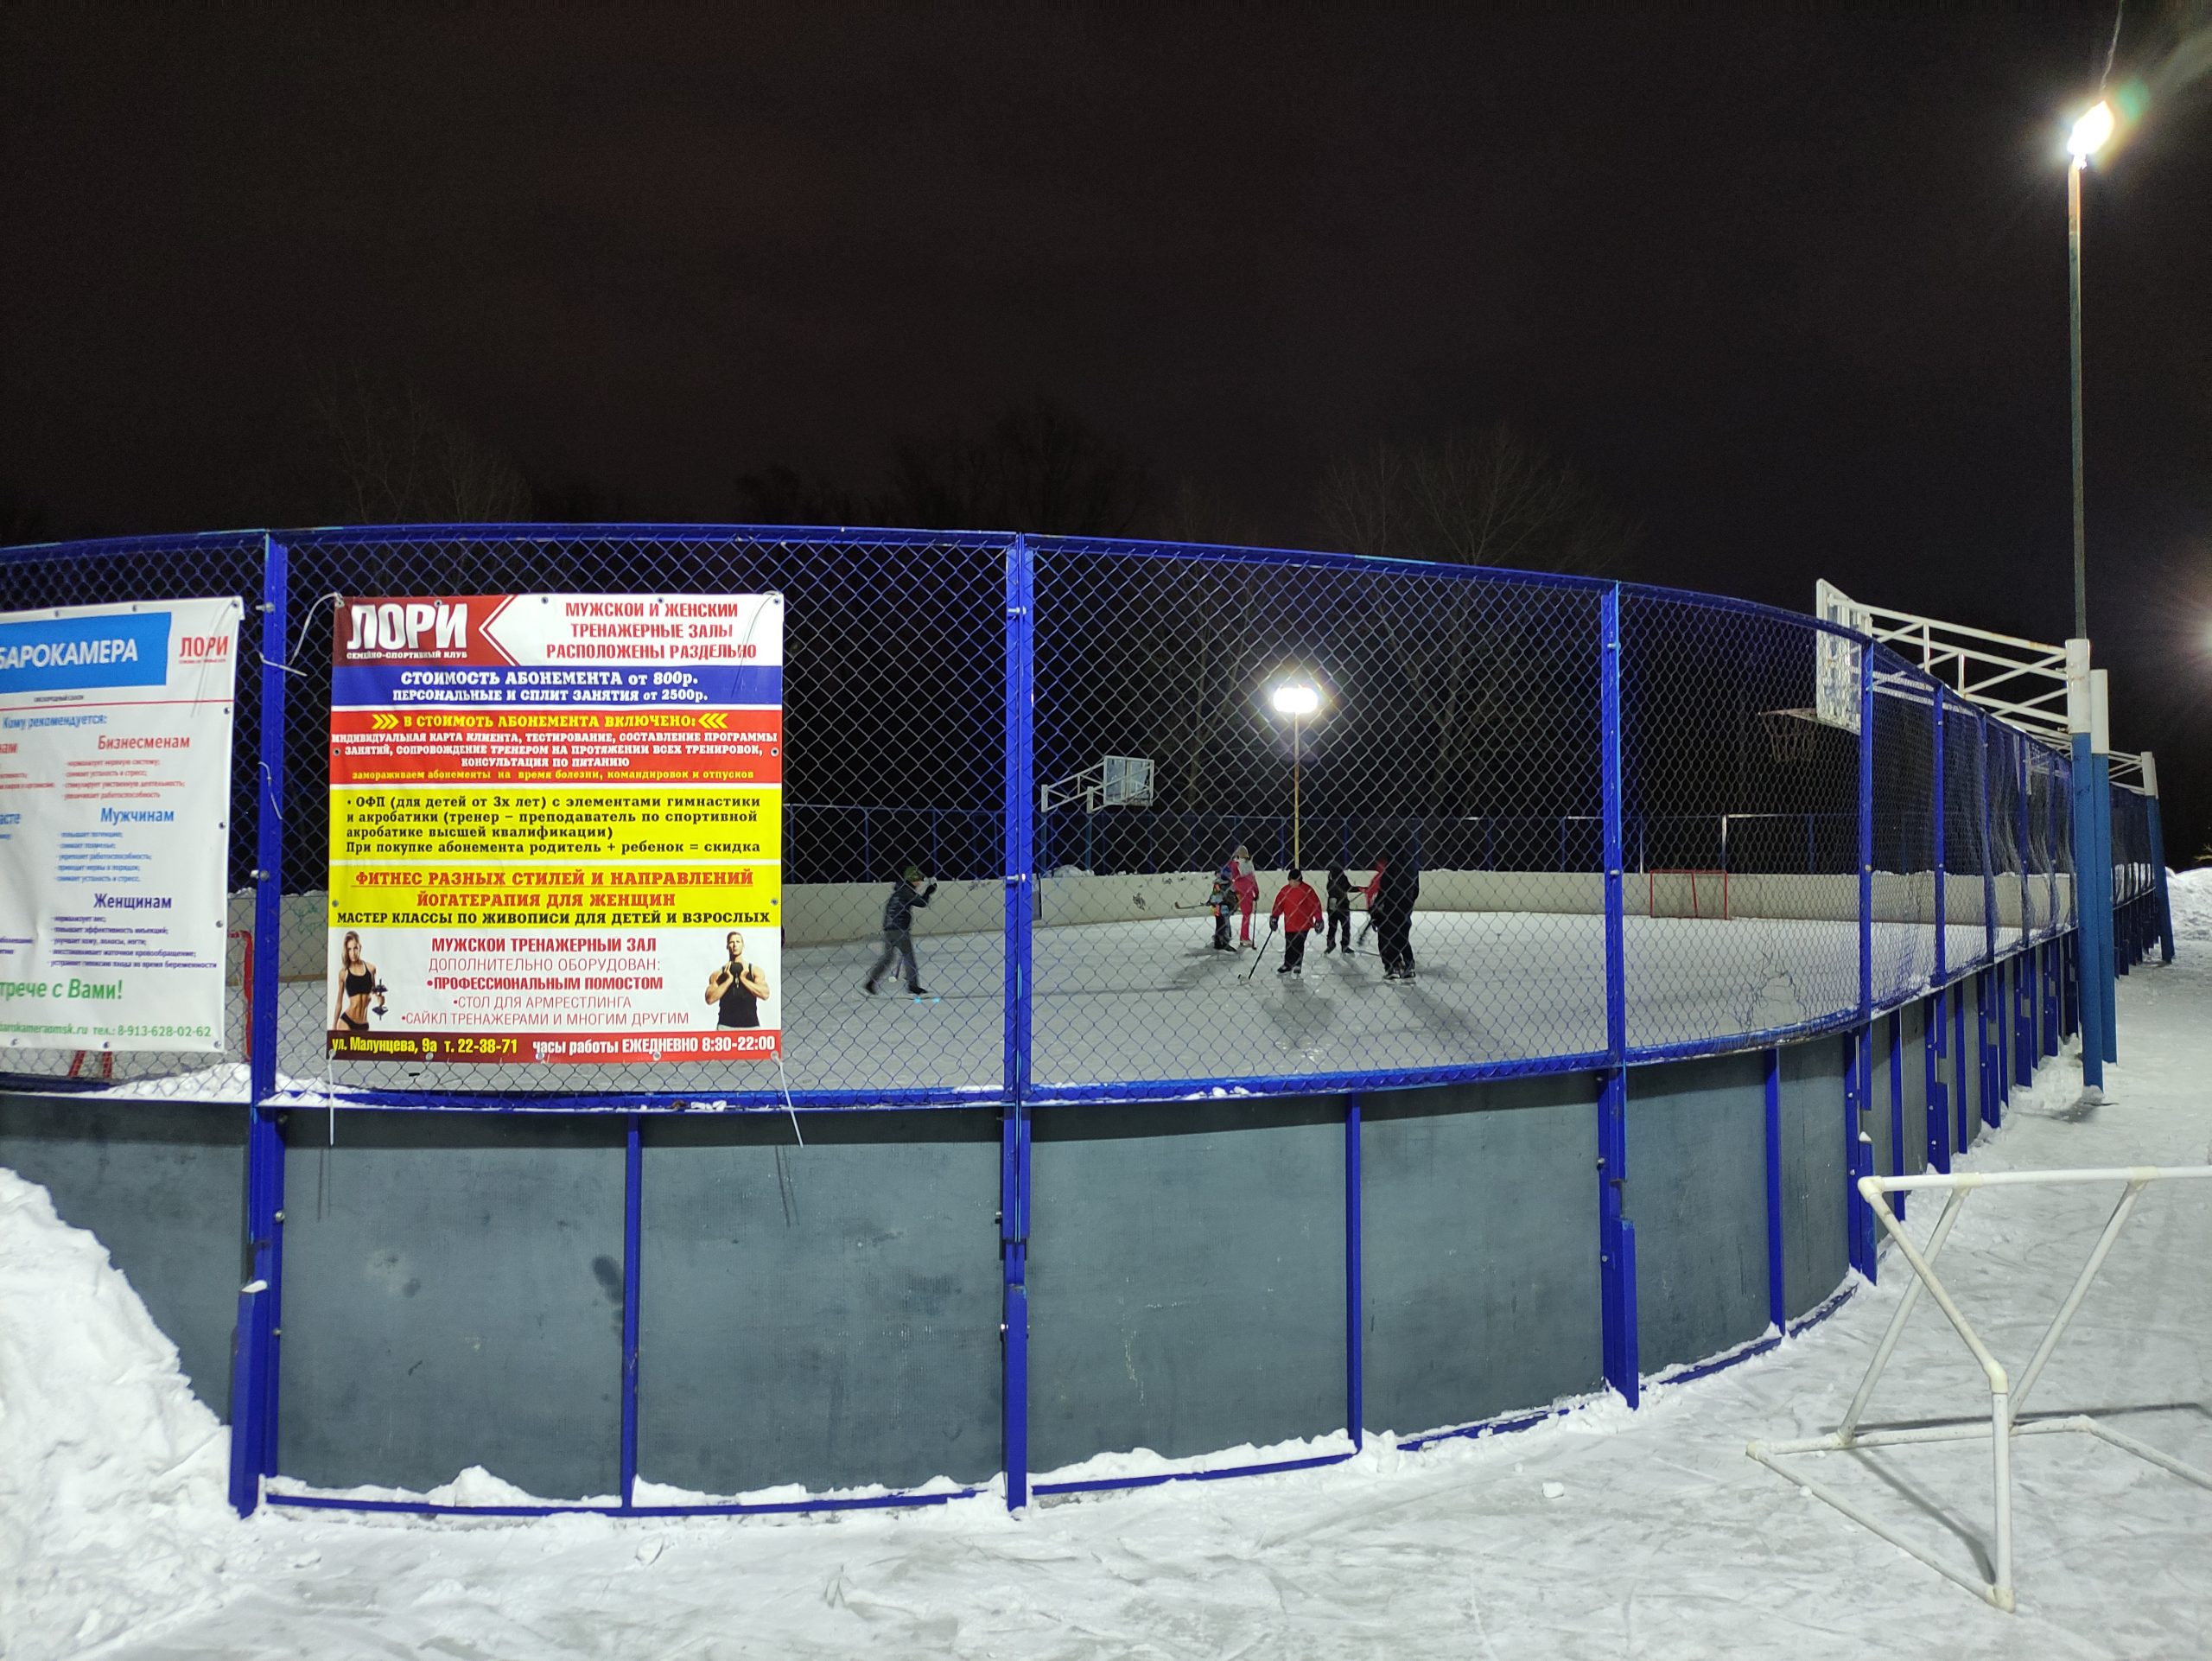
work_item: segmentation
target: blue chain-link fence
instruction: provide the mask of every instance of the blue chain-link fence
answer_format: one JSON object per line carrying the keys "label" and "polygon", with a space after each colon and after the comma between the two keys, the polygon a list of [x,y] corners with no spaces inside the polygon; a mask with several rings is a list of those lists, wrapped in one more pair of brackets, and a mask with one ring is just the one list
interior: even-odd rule
{"label": "blue chain-link fence", "polygon": [[[9,608],[238,594],[251,608],[238,692],[228,869],[233,894],[231,1037],[225,1057],[24,1053],[18,1071],[131,1092],[307,1104],[781,1108],[1160,1097],[1447,1081],[1738,1049],[1848,1024],[2069,925],[2073,913],[2067,757],[1945,690],[1904,660],[1813,620],[1727,600],[1597,581],[1283,551],[964,533],[620,525],[381,527],[138,539],[12,550],[4,565]],[[329,663],[340,595],[530,592],[783,595],[786,600],[784,1050],[780,1061],[492,1067],[327,1055]],[[909,867],[941,884],[914,932],[929,1003],[867,995],[887,894]],[[2148,889],[2148,836],[2139,797],[2114,792],[2115,898]],[[1858,679],[1859,709],[1821,706],[1821,662],[1842,651]],[[1313,690],[1310,714],[1274,706],[1283,684]]]}

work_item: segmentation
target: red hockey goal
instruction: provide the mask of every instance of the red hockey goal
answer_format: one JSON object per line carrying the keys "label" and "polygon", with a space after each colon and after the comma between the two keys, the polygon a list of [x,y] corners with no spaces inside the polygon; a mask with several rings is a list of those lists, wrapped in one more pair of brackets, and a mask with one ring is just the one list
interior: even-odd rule
{"label": "red hockey goal", "polygon": [[1651,870],[1648,874],[1647,916],[1725,920],[1730,916],[1728,873],[1725,869],[1679,868]]}

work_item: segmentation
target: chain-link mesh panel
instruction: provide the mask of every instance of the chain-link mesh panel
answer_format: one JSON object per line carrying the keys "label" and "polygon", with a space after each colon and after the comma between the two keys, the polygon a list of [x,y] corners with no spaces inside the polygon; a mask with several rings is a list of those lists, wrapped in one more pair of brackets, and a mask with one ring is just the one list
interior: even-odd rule
{"label": "chain-link mesh panel", "polygon": [[[1036,764],[1041,805],[1033,1071],[1041,1090],[1143,1080],[1256,1080],[1357,1072],[1389,1075],[1595,1054],[1605,1045],[1599,735],[1599,589],[1590,584],[1095,543],[1044,542],[1038,554]],[[1128,757],[1150,780],[1146,799],[1114,802],[1089,781],[1131,775]],[[1281,687],[1313,694],[1311,713],[1276,707]],[[1296,864],[1310,893],[1285,890]]]}
{"label": "chain-link mesh panel", "polygon": [[1986,723],[1986,816],[1996,922],[1996,945],[2000,954],[2022,944],[2024,850],[2023,739],[2016,730],[1993,720]]}
{"label": "chain-link mesh panel", "polygon": [[2074,842],[2072,761],[2069,754],[2062,754],[2054,758],[2056,798],[2054,805],[2054,829],[2056,904],[2056,923],[2061,930],[2074,927],[2078,920],[2075,883],[2077,873]]}
{"label": "chain-link mesh panel", "polygon": [[2044,938],[2053,931],[2056,919],[2056,824],[2055,812],[2061,798],[2056,788],[2056,757],[2047,748],[2032,742],[2027,746],[2027,866],[2026,926],[2033,937]]}
{"label": "chain-link mesh panel", "polygon": [[[236,673],[225,881],[227,894],[223,1052],[218,1054],[139,1050],[103,1053],[25,1047],[0,1052],[0,1068],[29,1088],[42,1081],[99,1088],[128,1096],[245,1101],[251,1092],[245,1066],[250,992],[245,971],[253,951],[252,877],[259,735],[258,636],[264,539],[258,532],[133,539],[16,550],[0,555],[0,611],[236,596],[243,606]],[[22,806],[37,811],[27,780]],[[0,762],[0,783],[10,770]]]}
{"label": "chain-link mesh panel", "polygon": [[1815,624],[1670,595],[1630,589],[1622,605],[1622,729],[1627,1044],[1632,1053],[1777,1033],[1817,1023],[1858,1007],[1859,990],[1857,924],[1858,734],[1818,719],[1816,683],[1821,632]]}
{"label": "chain-link mesh panel", "polygon": [[2153,880],[2149,830],[2148,798],[2132,786],[2116,786],[2112,790],[2113,893],[2116,903],[2139,898],[2152,890]]}
{"label": "chain-link mesh panel", "polygon": [[1936,703],[1934,684],[1885,647],[1874,652],[1872,790],[1873,1002],[1878,1007],[1896,1003],[1933,982],[1935,959],[1934,813],[1939,793],[1934,769]]}
{"label": "chain-link mesh panel", "polygon": [[1946,910],[1949,920],[1946,937],[1947,966],[1952,972],[1987,959],[1990,886],[1987,881],[1989,839],[1985,816],[1986,743],[1981,716],[1955,694],[1945,692],[1942,702],[1944,747],[1943,811],[1945,832]]}
{"label": "chain-link mesh panel", "polygon": [[[325,1091],[650,1094],[707,1105],[721,1099],[912,1099],[953,1092],[995,1094],[1002,1080],[1004,683],[1004,540],[994,538],[646,527],[315,531],[291,540],[292,698],[288,718],[282,1087],[309,1098]],[[785,595],[784,749],[785,919],[779,999],[784,1071],[772,1060],[632,1065],[475,1065],[326,1056],[334,993],[327,965],[327,768],[334,596],[530,593],[725,595],[773,592]],[[872,997],[861,987],[883,947],[886,901],[909,866],[942,883],[912,923],[918,977],[935,1002],[910,1001],[896,960]]]}

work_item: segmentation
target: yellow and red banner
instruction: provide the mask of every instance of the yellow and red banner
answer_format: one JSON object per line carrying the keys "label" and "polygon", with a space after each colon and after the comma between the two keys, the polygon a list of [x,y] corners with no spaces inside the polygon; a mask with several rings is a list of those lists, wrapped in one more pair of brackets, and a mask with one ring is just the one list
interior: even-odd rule
{"label": "yellow and red banner", "polygon": [[495,1063],[645,1063],[774,1057],[780,1048],[783,596],[523,595],[341,599],[334,653],[330,736],[329,1041],[333,1055]]}

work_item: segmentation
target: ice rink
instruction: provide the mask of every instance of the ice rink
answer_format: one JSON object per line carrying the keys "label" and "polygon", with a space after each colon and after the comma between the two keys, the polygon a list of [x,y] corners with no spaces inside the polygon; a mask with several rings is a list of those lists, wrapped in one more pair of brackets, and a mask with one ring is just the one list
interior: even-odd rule
{"label": "ice rink", "polygon": [[[1907,1282],[1892,1251],[1831,1320],[1716,1377],[1649,1387],[1639,1412],[1599,1401],[1525,1433],[1405,1452],[1378,1426],[1362,1455],[1330,1469],[1045,1502],[1013,1518],[991,1493],[933,1511],[785,1520],[425,1520],[263,1511],[242,1524],[224,1505],[226,1434],[188,1392],[168,1346],[92,1238],[56,1221],[42,1191],[0,1172],[0,1380],[8,1455],[0,1464],[0,1643],[13,1661],[246,1661],[394,1657],[815,1658],[926,1654],[1038,1661],[1282,1656],[1552,1661],[1554,1658],[2068,1658],[2069,1661],[2192,1661],[2212,1629],[2212,1494],[2088,1437],[2023,1440],[2015,1455],[2018,1614],[2003,1615],[1744,1456],[1746,1441],[1817,1434],[1836,1423]],[[2212,1130],[2212,882],[2176,894],[2183,957],[2119,983],[2120,1057],[2101,1104],[2082,1105],[2074,1064],[2050,1061],[1965,1162],[1976,1170],[2204,1161]],[[2212,1467],[2212,1303],[2201,1268],[2212,1251],[2208,1185],[2176,1184],[2148,1193],[2038,1388],[2037,1414],[2093,1410],[2177,1458]],[[2024,1361],[2112,1208],[2106,1188],[2018,1188],[1978,1195],[1943,1257],[1947,1282],[2004,1359]],[[1959,1445],[1828,1456],[1821,1476],[1964,1567],[1987,1563],[1991,1523],[1986,1453]],[[1872,1407],[1880,1423],[1987,1411],[1986,1387],[1955,1333],[1923,1301]],[[1915,1206],[1910,1226],[1924,1239],[1936,1209]],[[480,1498],[502,1487],[479,1472],[461,1489]]]}
{"label": "ice rink", "polygon": [[[1416,980],[1386,983],[1372,939],[1353,956],[1325,955],[1319,934],[1310,939],[1302,977],[1281,977],[1281,939],[1255,951],[1213,951],[1205,916],[1036,928],[1032,1077],[1039,1088],[1114,1080],[1239,1080],[1587,1055],[1605,1048],[1604,929],[1601,917],[1519,912],[1421,912],[1414,922]],[[994,1099],[1002,1077],[1004,953],[998,934],[919,936],[919,971],[935,1002],[912,1002],[888,978],[880,996],[866,996],[861,985],[880,948],[874,940],[785,950],[776,1009],[784,1023],[785,1058],[710,1066],[514,1067],[326,1060],[321,1052],[331,1002],[321,981],[285,983],[279,1028],[281,1091],[302,1104],[364,1088],[673,1092],[709,1108],[722,1092],[937,1087]],[[1857,1004],[1859,940],[1855,922],[1740,918],[1723,920],[1630,916],[1624,920],[1629,1044],[1653,1047],[1784,1029],[1847,1013]],[[178,1067],[179,1057],[118,1057],[117,1073],[133,1094],[243,1100],[245,1070],[235,1063]],[[1934,926],[1878,922],[1872,929],[1875,984],[1885,1002],[1929,980],[1934,966]],[[1953,924],[1947,944],[1953,966],[1981,961],[1986,940],[1980,926]]]}

